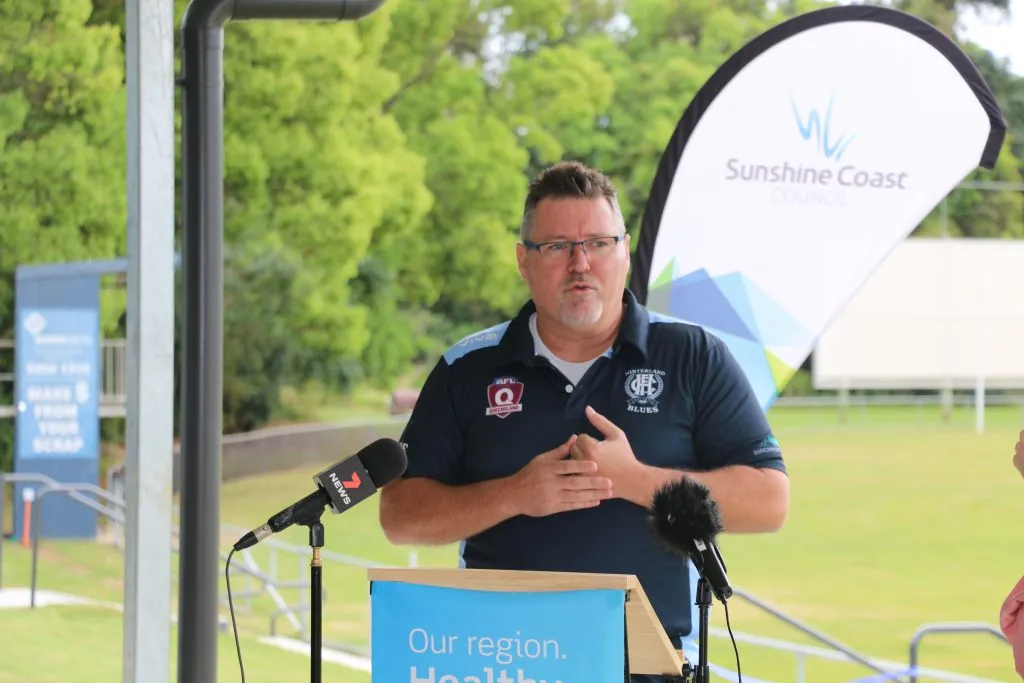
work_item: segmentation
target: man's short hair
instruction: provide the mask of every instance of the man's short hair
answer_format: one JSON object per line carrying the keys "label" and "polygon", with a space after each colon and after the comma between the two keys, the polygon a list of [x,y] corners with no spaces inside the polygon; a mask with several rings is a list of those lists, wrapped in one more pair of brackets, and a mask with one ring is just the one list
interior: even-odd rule
{"label": "man's short hair", "polygon": [[538,203],[544,198],[568,198],[591,199],[605,198],[609,203],[623,231],[624,222],[617,199],[617,193],[613,183],[606,175],[577,161],[562,161],[543,170],[534,177],[528,188],[520,230],[520,238],[525,241],[529,238],[532,227],[532,217]]}

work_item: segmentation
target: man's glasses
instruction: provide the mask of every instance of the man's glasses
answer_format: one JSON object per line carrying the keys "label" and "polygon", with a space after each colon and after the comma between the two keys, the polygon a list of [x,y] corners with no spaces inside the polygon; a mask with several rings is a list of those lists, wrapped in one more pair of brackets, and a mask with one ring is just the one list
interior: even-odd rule
{"label": "man's glasses", "polygon": [[535,243],[528,240],[523,240],[524,246],[528,249],[537,251],[541,257],[547,260],[558,260],[571,258],[574,247],[580,246],[589,258],[598,259],[611,253],[619,242],[624,239],[624,234],[615,236],[608,236],[596,237],[575,241],[564,240]]}

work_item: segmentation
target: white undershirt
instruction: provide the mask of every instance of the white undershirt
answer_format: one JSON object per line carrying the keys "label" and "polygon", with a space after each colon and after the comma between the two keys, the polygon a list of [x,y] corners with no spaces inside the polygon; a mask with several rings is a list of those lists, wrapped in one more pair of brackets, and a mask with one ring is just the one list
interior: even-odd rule
{"label": "white undershirt", "polygon": [[567,362],[558,357],[543,343],[538,332],[536,322],[536,312],[529,318],[529,328],[535,342],[535,353],[548,359],[574,385],[578,384],[588,369],[601,355],[586,361],[578,362]]}

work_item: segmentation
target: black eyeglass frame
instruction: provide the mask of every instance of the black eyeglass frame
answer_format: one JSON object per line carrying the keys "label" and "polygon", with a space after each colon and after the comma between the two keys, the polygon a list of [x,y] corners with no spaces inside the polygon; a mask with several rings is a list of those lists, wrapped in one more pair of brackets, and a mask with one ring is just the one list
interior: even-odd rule
{"label": "black eyeglass frame", "polygon": [[569,246],[569,256],[571,257],[576,246],[579,246],[589,257],[590,253],[587,249],[587,243],[606,240],[613,240],[616,245],[626,238],[624,233],[619,235],[599,236],[587,238],[583,240],[553,240],[544,242],[536,243],[526,239],[522,240],[523,246],[530,250],[541,252],[542,247],[553,245],[565,245]]}

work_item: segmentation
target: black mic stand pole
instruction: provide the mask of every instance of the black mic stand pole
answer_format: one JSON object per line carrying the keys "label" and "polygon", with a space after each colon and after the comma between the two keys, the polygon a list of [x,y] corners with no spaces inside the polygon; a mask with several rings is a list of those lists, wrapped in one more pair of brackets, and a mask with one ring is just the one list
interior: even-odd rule
{"label": "black mic stand pole", "polygon": [[698,660],[695,665],[688,661],[683,664],[682,679],[685,683],[710,683],[710,671],[708,659],[708,638],[710,610],[712,602],[712,593],[709,582],[701,575],[698,580],[696,587],[696,603],[699,609],[698,628]]}
{"label": "black mic stand pole", "polygon": [[699,652],[697,666],[694,671],[695,675],[694,683],[710,683],[710,672],[708,658],[709,623],[710,609],[712,602],[712,592],[707,580],[702,575],[697,582],[697,603],[699,611],[699,624],[698,639]]}
{"label": "black mic stand pole", "polygon": [[309,527],[309,544],[312,550],[312,556],[310,564],[311,594],[311,619],[310,652],[311,662],[310,667],[311,683],[321,683],[322,651],[322,567],[320,551],[324,544],[324,528],[320,520],[324,509],[320,509],[307,519],[297,523]]}

